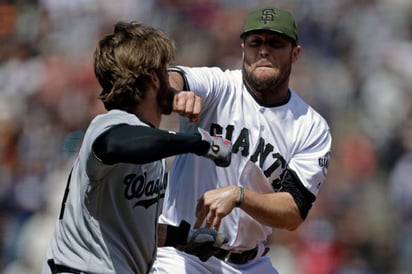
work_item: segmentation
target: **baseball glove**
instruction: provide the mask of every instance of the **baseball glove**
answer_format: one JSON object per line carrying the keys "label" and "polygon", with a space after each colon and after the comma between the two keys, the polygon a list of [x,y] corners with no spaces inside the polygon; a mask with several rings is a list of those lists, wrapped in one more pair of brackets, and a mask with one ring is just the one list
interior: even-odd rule
{"label": "baseball glove", "polygon": [[210,228],[201,228],[197,229],[191,228],[191,225],[183,219],[178,227],[170,225],[167,226],[167,237],[165,242],[165,246],[172,246],[178,249],[187,253],[198,257],[201,261],[206,261],[212,256],[216,254],[221,246],[228,241],[225,235],[221,233],[219,233],[215,230]]}
{"label": "baseball glove", "polygon": [[232,146],[230,141],[219,136],[211,136],[208,132],[201,128],[198,128],[198,133],[200,134],[202,142],[207,142],[209,145],[209,149],[203,154],[201,156],[208,158],[214,161],[216,165],[222,167],[226,167],[230,165],[231,160],[231,156]]}
{"label": "baseball glove", "polygon": [[202,261],[207,261],[211,257],[217,253],[219,249],[223,244],[228,242],[228,240],[224,234],[220,233],[213,229],[205,228],[201,228],[197,229],[191,229],[189,233],[187,243],[183,249],[186,253],[194,255],[198,257]]}

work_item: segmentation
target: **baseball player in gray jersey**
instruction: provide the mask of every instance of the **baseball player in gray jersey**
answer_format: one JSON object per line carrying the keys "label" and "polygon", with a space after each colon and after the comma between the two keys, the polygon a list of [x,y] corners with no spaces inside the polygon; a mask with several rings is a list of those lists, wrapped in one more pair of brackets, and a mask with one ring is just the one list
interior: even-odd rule
{"label": "baseball player in gray jersey", "polygon": [[94,118],[87,129],[79,154],[71,170],[60,213],[47,253],[47,263],[45,262],[42,273],[90,273],[101,274],[108,273],[127,274],[148,272],[154,259],[157,244],[175,247],[195,255],[204,261],[208,259],[216,249],[225,242],[224,236],[211,229],[192,229],[189,223],[183,221],[176,226],[161,225],[157,235],[157,224],[167,183],[167,176],[164,158],[175,154],[188,153],[205,156],[213,163],[222,166],[230,165],[231,145],[229,141],[216,137],[212,137],[199,127],[196,134],[175,133],[158,129],[162,114],[169,114],[174,110],[184,114],[186,108],[191,110],[188,115],[192,121],[197,121],[201,101],[192,93],[182,93],[175,96],[175,92],[169,85],[167,66],[174,56],[174,47],[172,42],[160,31],[143,24],[118,22],[115,26],[114,32],[100,41],[94,55],[94,67],[96,76],[103,90],[99,97],[108,111]]}
{"label": "baseball player in gray jersey", "polygon": [[[301,51],[295,21],[291,13],[285,10],[269,7],[255,10],[248,14],[241,38],[243,65],[241,70],[223,70],[213,67],[177,67],[169,72],[170,82],[176,89],[194,91],[202,100],[202,109],[198,126],[209,130],[212,135],[219,135],[231,140],[233,145],[231,165],[227,168],[217,167],[206,160],[189,154],[177,156],[173,164],[160,222],[175,225],[183,218],[202,227],[211,227],[228,235],[229,240],[209,261],[203,262],[172,247],[159,248],[152,273],[278,273],[266,255],[267,249],[266,242],[273,228],[295,230],[305,219],[326,176],[331,146],[330,128],[324,118],[300,98],[296,92],[289,87],[289,82],[292,64],[297,61]],[[183,117],[180,122],[182,132],[191,132],[195,127]]]}

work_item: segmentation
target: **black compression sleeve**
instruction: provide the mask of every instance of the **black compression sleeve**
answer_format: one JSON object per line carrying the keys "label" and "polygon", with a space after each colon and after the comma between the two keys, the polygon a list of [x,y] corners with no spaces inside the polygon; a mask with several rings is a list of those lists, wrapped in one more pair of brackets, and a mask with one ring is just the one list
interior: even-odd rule
{"label": "black compression sleeve", "polygon": [[93,145],[93,152],[103,163],[108,164],[125,163],[142,164],[151,162],[162,159],[167,157],[185,153],[196,153],[200,155],[208,151],[209,145],[202,141],[199,134],[190,134],[176,133],[145,126],[134,126],[126,124],[122,124],[113,127],[105,132],[96,139]]}
{"label": "black compression sleeve", "polygon": [[306,187],[305,188],[294,171],[286,168],[283,178],[282,186],[281,191],[289,192],[293,197],[299,209],[302,219],[305,219],[307,217],[308,213],[312,206],[312,204],[316,198]]}

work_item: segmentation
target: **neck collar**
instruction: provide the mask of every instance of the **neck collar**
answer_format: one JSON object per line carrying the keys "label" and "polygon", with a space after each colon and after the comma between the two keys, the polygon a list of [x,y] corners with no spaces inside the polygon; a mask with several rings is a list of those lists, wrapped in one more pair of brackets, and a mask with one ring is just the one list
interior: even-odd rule
{"label": "neck collar", "polygon": [[246,88],[249,93],[260,106],[267,107],[276,107],[284,105],[288,103],[291,97],[291,92],[289,88],[288,87],[287,96],[280,102],[272,104],[268,104],[263,102],[256,96],[252,90],[252,86],[251,88],[248,82],[243,79],[243,82]]}

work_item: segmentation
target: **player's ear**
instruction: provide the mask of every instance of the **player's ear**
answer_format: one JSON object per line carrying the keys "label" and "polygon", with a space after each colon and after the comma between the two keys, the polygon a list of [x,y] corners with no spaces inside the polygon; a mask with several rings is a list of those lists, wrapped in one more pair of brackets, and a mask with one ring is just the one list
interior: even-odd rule
{"label": "player's ear", "polygon": [[244,49],[244,44],[245,46],[244,42],[241,43],[242,55],[242,62],[244,59],[244,54],[245,56]]}
{"label": "player's ear", "polygon": [[158,89],[160,85],[160,81],[158,76],[155,70],[151,70],[150,75],[150,81],[152,85],[153,85],[156,90]]}
{"label": "player's ear", "polygon": [[299,45],[298,45],[292,48],[292,63],[298,60],[301,50],[301,46]]}

